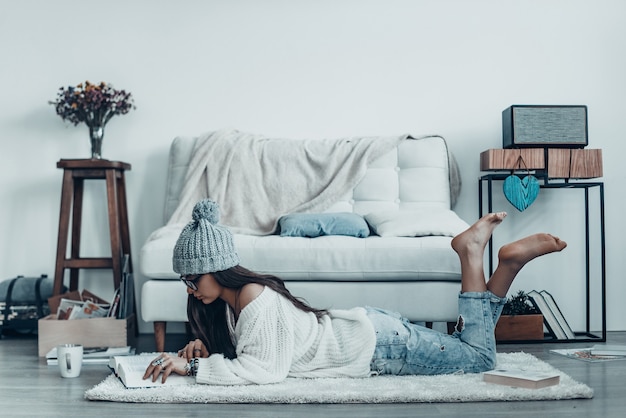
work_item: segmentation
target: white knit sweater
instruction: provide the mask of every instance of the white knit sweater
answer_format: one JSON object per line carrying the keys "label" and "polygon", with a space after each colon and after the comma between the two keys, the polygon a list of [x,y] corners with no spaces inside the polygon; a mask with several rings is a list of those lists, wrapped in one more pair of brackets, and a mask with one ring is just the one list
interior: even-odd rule
{"label": "white knit sweater", "polygon": [[276,383],[284,380],[287,376],[312,378],[323,377],[368,377],[370,370],[370,362],[374,351],[376,339],[374,329],[363,308],[356,308],[349,310],[332,310],[318,321],[315,314],[301,311],[288,300],[266,286],[260,294],[242,310],[235,328],[236,358],[231,360],[218,353],[200,360],[196,379],[198,383],[225,385]]}

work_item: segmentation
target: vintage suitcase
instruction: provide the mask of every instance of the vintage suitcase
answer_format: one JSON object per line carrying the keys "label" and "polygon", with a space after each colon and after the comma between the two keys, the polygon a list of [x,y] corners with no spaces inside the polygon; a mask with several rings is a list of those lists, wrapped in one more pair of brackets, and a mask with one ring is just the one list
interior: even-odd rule
{"label": "vintage suitcase", "polygon": [[28,277],[20,276],[0,282],[0,336],[8,329],[26,333],[36,332],[38,328],[38,319],[46,316],[50,314],[50,310],[48,304],[48,298],[52,296],[53,280],[44,274],[39,277]]}

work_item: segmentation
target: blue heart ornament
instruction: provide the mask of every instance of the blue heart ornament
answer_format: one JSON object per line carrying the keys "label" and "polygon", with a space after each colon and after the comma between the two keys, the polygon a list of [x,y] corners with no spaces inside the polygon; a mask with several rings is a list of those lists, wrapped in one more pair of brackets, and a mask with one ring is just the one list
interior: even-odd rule
{"label": "blue heart ornament", "polygon": [[533,175],[528,175],[522,178],[512,174],[505,179],[503,186],[503,191],[506,198],[513,206],[521,212],[530,206],[538,196],[540,188],[538,180]]}

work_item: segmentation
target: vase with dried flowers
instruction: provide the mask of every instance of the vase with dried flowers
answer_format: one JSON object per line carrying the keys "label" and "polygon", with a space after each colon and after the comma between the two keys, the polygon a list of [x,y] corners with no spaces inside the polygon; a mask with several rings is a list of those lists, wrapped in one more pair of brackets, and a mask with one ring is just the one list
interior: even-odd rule
{"label": "vase with dried flowers", "polygon": [[56,112],[61,118],[74,124],[84,123],[88,126],[90,135],[92,159],[102,159],[101,149],[105,126],[113,116],[125,114],[135,108],[133,98],[130,92],[114,89],[111,84],[103,82],[95,85],[87,81],[74,86],[60,87],[56,100],[48,102],[55,106]]}

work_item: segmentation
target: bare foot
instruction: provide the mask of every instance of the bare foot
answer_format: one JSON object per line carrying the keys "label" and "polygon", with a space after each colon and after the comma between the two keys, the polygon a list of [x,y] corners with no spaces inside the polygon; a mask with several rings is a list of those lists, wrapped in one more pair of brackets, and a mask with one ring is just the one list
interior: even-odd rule
{"label": "bare foot", "polygon": [[498,254],[499,258],[498,266],[487,284],[487,289],[499,297],[505,297],[516,276],[525,264],[535,258],[546,254],[563,250],[567,245],[565,242],[549,234],[541,233],[532,235],[501,247]]}
{"label": "bare foot", "polygon": [[509,244],[504,245],[499,251],[498,256],[500,265],[505,265],[518,271],[528,262],[537,257],[554,252],[558,252],[566,248],[567,243],[552,235],[544,233],[539,233],[527,237]]}
{"label": "bare foot", "polygon": [[494,229],[499,225],[506,216],[505,212],[489,213],[482,217],[468,229],[455,237],[451,243],[453,249],[457,252],[461,266],[462,279],[461,280],[461,292],[484,292],[487,288],[484,275],[483,261],[484,249],[490,238]]}
{"label": "bare foot", "polygon": [[490,213],[482,217],[469,228],[454,238],[451,243],[452,248],[460,255],[467,255],[476,251],[482,256],[484,249],[492,234],[494,229],[501,223],[506,216],[506,212],[498,212],[496,213]]}

